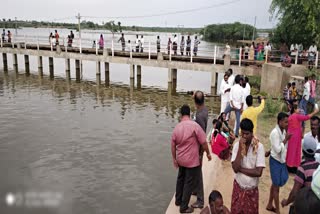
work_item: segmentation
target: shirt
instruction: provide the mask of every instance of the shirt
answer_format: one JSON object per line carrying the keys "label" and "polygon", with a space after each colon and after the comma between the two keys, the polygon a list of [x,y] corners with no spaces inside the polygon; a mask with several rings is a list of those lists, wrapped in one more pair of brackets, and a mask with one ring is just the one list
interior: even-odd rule
{"label": "shirt", "polygon": [[261,104],[257,107],[255,107],[251,106],[247,108],[247,109],[243,111],[241,116],[241,120],[245,118],[247,118],[251,120],[254,126],[253,132],[255,135],[257,128],[257,118],[259,114],[263,111],[265,104],[265,100],[261,100]]}
{"label": "shirt", "polygon": [[289,100],[290,99],[289,92],[289,88],[288,90],[287,85],[283,90],[283,96],[285,100]]}
{"label": "shirt", "polygon": [[[237,84],[233,86],[232,85],[230,92],[230,103],[232,100],[234,107],[235,107],[239,109],[241,108],[241,104],[244,103],[244,98],[243,91],[242,87],[238,84]],[[233,107],[232,105],[231,107]]]}
{"label": "shirt", "polygon": [[224,78],[221,82],[219,93],[221,96],[221,101],[222,103],[229,102],[230,98],[230,91],[226,92],[224,91],[226,90],[231,88],[231,87],[228,83],[228,81],[225,81]]}
{"label": "shirt", "polygon": [[231,74],[228,79],[228,82],[230,86],[233,86],[234,85],[235,77],[233,74]]}
{"label": "shirt", "polygon": [[206,133],[208,117],[208,110],[204,105],[202,108],[198,109],[195,115],[195,118],[194,119],[196,123],[200,125],[200,126],[203,130]]}
{"label": "shirt", "polygon": [[244,101],[243,110],[247,109],[248,106],[247,105],[245,99],[246,101],[246,97],[250,95],[251,89],[250,84],[248,83],[246,83],[246,87],[244,89],[243,87]]}
{"label": "shirt", "polygon": [[211,144],[212,152],[215,154],[219,157],[220,153],[224,150],[228,148],[229,148],[229,143],[228,145],[227,139],[221,134],[219,132],[215,138],[213,134]]}
{"label": "shirt", "polygon": [[300,163],[302,164],[298,167],[297,172],[294,179],[297,182],[303,185],[304,188],[306,186],[309,187],[311,186],[312,178],[314,171],[318,168],[319,164],[320,163],[316,162],[314,158],[311,158]]}
{"label": "shirt", "polygon": [[177,37],[174,37],[173,39],[173,43],[177,43]]}
{"label": "shirt", "polygon": [[320,163],[320,144],[318,140],[318,136],[313,137],[311,130],[310,132],[306,133],[304,136],[303,140],[307,138],[311,138],[315,140],[317,144],[317,151],[314,157],[315,157],[316,161]]}
{"label": "shirt", "polygon": [[199,150],[199,146],[206,142],[206,137],[204,132],[200,126],[195,122],[189,119],[186,119],[177,124],[173,131],[171,142],[172,146],[175,146],[176,150],[176,159],[179,166],[190,168],[196,167],[200,165]]}
{"label": "shirt", "polygon": [[309,54],[310,56],[314,56],[317,51],[317,46],[315,45],[311,45],[309,48]]}
{"label": "shirt", "polygon": [[286,159],[286,151],[287,151],[286,147],[283,142],[283,139],[284,141],[286,135],[286,131],[285,130],[281,131],[280,127],[277,124],[276,126],[271,132],[269,137],[271,145],[271,156],[276,160],[281,163],[285,163]]}
{"label": "shirt", "polygon": [[[258,148],[255,155],[254,153],[253,155],[253,148],[251,144],[249,148],[247,155],[243,157],[241,163],[241,167],[249,169],[252,169],[258,167],[265,167],[265,153],[263,145],[260,143],[258,143]],[[250,189],[254,188],[258,186],[259,178],[257,177],[251,177],[239,172],[235,174],[235,179],[240,186],[241,187],[246,189]],[[234,162],[236,158],[238,152],[239,146],[239,142],[235,142],[232,153],[231,162]]]}
{"label": "shirt", "polygon": [[310,88],[310,97],[315,98],[316,94],[316,81],[314,80],[309,80]]}
{"label": "shirt", "polygon": [[304,85],[303,97],[308,101],[310,96],[310,83],[308,82],[307,81]]}
{"label": "shirt", "polygon": [[200,43],[201,42],[197,39],[195,39],[194,42],[194,47],[197,48]]}

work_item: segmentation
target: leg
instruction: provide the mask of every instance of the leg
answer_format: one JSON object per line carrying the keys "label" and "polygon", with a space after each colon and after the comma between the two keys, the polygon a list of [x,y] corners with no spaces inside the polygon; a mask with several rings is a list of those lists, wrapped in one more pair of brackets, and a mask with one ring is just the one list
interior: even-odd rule
{"label": "leg", "polygon": [[235,135],[238,136],[239,136],[239,132],[240,120],[241,113],[240,110],[235,110],[236,118],[236,122]]}
{"label": "leg", "polygon": [[192,168],[185,168],[185,177],[183,189],[182,200],[180,208],[180,211],[184,211],[184,210],[188,209],[188,206],[192,192],[195,188],[196,182],[195,182],[200,172],[200,166]]}
{"label": "leg", "polygon": [[279,189],[281,189],[277,186],[272,185],[273,191],[273,196],[275,203],[276,213],[280,214],[279,199]]}
{"label": "leg", "polygon": [[269,199],[266,209],[269,211],[274,210],[273,204],[274,196],[273,185],[271,185],[270,190]]}
{"label": "leg", "polygon": [[185,177],[185,172],[186,168],[184,167],[179,167],[178,178],[177,176],[176,190],[175,199],[176,199],[175,203],[176,205],[180,205],[182,200],[183,190],[184,183]]}
{"label": "leg", "polygon": [[198,184],[197,193],[197,201],[196,203],[200,206],[198,207],[202,208],[204,204],[204,197],[203,180],[202,167],[200,164],[200,173],[198,173],[199,175],[197,177],[197,186]]}

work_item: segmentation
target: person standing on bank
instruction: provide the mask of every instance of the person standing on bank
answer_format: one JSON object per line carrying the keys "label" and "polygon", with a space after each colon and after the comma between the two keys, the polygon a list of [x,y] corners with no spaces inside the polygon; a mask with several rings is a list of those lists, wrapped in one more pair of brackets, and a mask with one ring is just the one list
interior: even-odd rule
{"label": "person standing on bank", "polygon": [[118,42],[121,41],[122,51],[125,51],[125,41],[124,34],[123,32],[121,36],[118,41]]}
{"label": "person standing on bank", "polygon": [[180,110],[181,115],[181,119],[179,124],[174,128],[171,140],[171,149],[174,168],[179,168],[176,187],[175,201],[175,205],[180,206],[180,213],[193,213],[193,208],[188,206],[192,192],[198,185],[198,179],[201,173],[201,167],[199,155],[199,146],[201,145],[204,151],[206,151],[207,157],[210,162],[211,157],[206,140],[206,136],[204,132],[200,126],[195,122],[190,119],[190,107],[187,105],[183,105]]}
{"label": "person standing on bank", "polygon": [[231,87],[228,83],[228,79],[229,77],[227,73],[226,75],[225,73],[224,78],[221,82],[220,86],[219,93],[221,96],[221,107],[220,114],[222,111],[223,113],[226,108],[229,102],[230,98],[230,93]]}
{"label": "person standing on bank", "polygon": [[240,141],[235,144],[233,148],[231,161],[233,170],[236,172],[233,187],[231,209],[231,214],[255,214],[259,213],[259,193],[258,188],[259,178],[262,174],[263,168],[265,168],[265,154],[263,145],[253,136],[253,129],[254,127],[252,121],[248,119],[243,119],[240,124],[241,130],[241,136]]}
{"label": "person standing on bank", "polygon": [[[266,210],[279,214],[280,212],[279,193],[280,187],[284,186],[288,179],[288,173],[285,162],[286,160],[286,145],[292,134],[286,133],[286,130],[288,126],[288,115],[282,112],[278,114],[277,119],[278,122],[276,126],[270,134],[271,151],[271,155],[269,161],[271,178],[272,180],[272,184],[270,188],[270,192],[268,206],[267,204]],[[272,205],[274,200],[275,207]]]}
{"label": "person standing on bank", "polygon": [[230,94],[230,101],[225,110],[224,111],[226,115],[232,111],[235,111],[236,117],[235,136],[238,137],[239,133],[239,127],[241,114],[243,110],[244,100],[243,90],[241,85],[243,78],[239,75],[238,74],[235,78],[235,85],[231,87]]}
{"label": "person standing on bank", "polygon": [[157,36],[157,52],[159,53],[161,50],[161,43],[160,36]]}
{"label": "person standing on bank", "polygon": [[[196,113],[194,119],[197,124],[199,124],[203,131],[206,133],[208,117],[208,110],[204,103],[204,93],[201,91],[196,91],[194,95],[194,101],[196,108]],[[191,206],[194,208],[203,208],[204,204],[204,195],[203,184],[202,167],[202,163],[203,151],[202,147],[199,147],[199,151],[200,169],[200,173],[198,178],[198,185],[195,189],[195,193],[197,194],[197,201]]]}
{"label": "person standing on bank", "polygon": [[317,144],[317,150],[315,156],[316,161],[320,163],[320,145],[319,141],[320,135],[319,131],[320,125],[320,118],[318,116],[314,116],[310,118],[310,125],[311,131],[305,134],[303,140],[306,140],[307,138],[311,138],[315,140]]}
{"label": "person standing on bank", "polygon": [[180,44],[180,50],[182,57],[184,53],[185,44],[185,41],[184,36],[182,36]]}

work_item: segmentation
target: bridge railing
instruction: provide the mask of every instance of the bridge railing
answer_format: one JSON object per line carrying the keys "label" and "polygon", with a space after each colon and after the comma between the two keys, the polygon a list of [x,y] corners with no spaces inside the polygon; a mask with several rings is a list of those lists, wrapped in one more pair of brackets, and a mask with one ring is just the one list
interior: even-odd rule
{"label": "bridge railing", "polygon": [[[194,45],[191,43],[190,52],[190,56],[186,56],[186,45],[184,46],[183,57],[187,58],[191,62],[193,62],[194,58],[205,58],[212,61],[213,64],[217,64],[217,60],[223,60],[225,55],[229,54],[233,65],[236,63],[241,66],[251,62],[281,62],[283,57],[280,50],[275,50],[251,53],[250,50],[247,54],[243,48],[230,48],[229,53],[226,53],[226,47],[217,45],[209,47],[204,47],[200,45],[198,47],[197,56],[194,55]],[[39,47],[41,45],[50,45],[53,51],[55,46],[49,38],[45,36],[17,35],[18,36],[13,36],[11,41],[13,45],[17,43],[31,44],[35,44]],[[291,57],[292,64],[306,64],[318,67],[319,61],[319,52],[316,53],[313,60],[311,61],[307,51],[303,52],[299,52]],[[100,49],[99,40],[94,40],[86,38],[83,39],[75,38],[70,46],[78,48],[80,53],[82,52],[82,48],[90,48],[95,49],[98,55],[98,49]],[[175,52],[172,45],[161,43],[160,46],[160,51],[165,55],[169,56],[169,60],[173,60],[175,56],[182,56],[181,51],[180,44],[177,44],[177,48]],[[106,49],[107,48],[111,50],[113,57],[115,51],[122,51],[122,43],[116,39],[105,39],[102,48]],[[148,54],[150,60],[152,55],[156,54],[158,51],[157,43],[146,40],[143,44],[143,52]],[[126,52],[130,52],[130,57],[132,58],[134,52],[141,52],[141,49],[136,47],[135,41],[126,41],[124,49]],[[68,48],[68,37],[59,37],[59,45]],[[4,42],[1,39],[1,48]]]}

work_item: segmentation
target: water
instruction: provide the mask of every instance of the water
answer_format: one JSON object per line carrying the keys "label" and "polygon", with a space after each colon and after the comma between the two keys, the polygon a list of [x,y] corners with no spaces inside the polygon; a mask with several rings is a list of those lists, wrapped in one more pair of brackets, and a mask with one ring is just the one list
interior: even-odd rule
{"label": "water", "polygon": [[[170,146],[171,131],[178,122],[178,112],[180,105],[187,103],[193,107],[192,97],[180,92],[197,89],[210,92],[210,74],[204,72],[178,71],[177,93],[167,92],[167,69],[142,67],[142,89],[129,85],[129,65],[110,64],[110,72],[111,86],[107,88],[103,86],[99,88],[95,84],[95,62],[84,62],[83,82],[74,83],[74,62],[71,67],[72,82],[65,81],[64,60],[55,59],[55,80],[48,80],[48,60],[44,59],[44,78],[37,76],[37,62],[35,57],[30,56],[31,76],[25,76],[23,56],[19,56],[19,75],[12,71],[12,57],[8,54],[9,73],[4,73],[0,67],[0,172],[0,213],[76,213],[80,214],[95,213],[164,213],[174,193],[177,172],[172,166]],[[207,99],[210,116],[219,111],[220,104],[212,99]],[[44,200],[46,192],[57,193],[56,198],[50,195],[58,203],[51,207]],[[16,201],[9,207],[4,200],[11,192]],[[2,65],[2,54],[0,60]]]}

